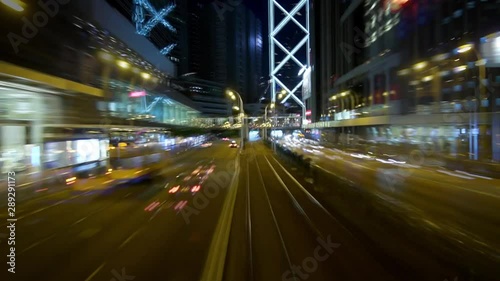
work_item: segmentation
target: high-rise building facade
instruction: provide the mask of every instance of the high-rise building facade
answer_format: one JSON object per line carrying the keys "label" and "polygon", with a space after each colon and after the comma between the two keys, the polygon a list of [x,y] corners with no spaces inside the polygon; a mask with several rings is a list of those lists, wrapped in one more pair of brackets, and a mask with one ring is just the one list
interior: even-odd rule
{"label": "high-rise building facade", "polygon": [[[179,77],[187,75],[200,79],[213,82],[238,91],[246,102],[257,102],[262,93],[259,84],[259,79],[262,75],[263,46],[262,29],[262,24],[252,11],[243,4],[239,4],[223,12],[216,2],[208,0],[186,0],[175,2],[176,6],[174,10],[167,18],[177,32],[171,32],[162,27],[154,28],[151,33],[150,39],[155,45],[162,46],[172,43],[178,44],[167,57],[178,66],[176,73]],[[132,21],[133,9],[133,0],[108,0],[117,9]],[[213,91],[203,91],[208,95]],[[174,1],[166,1],[165,3],[174,3]]]}
{"label": "high-rise building facade", "polygon": [[256,102],[261,95],[258,81],[262,74],[263,47],[262,24],[252,11],[242,4],[234,6],[231,10],[224,11],[212,1],[200,0],[188,0],[178,4],[178,14],[182,15],[182,26],[178,30],[185,30],[185,34],[179,34],[179,44],[176,49],[180,49],[179,62],[179,75],[189,74],[204,80],[213,82],[238,91],[247,102]]}
{"label": "high-rise building facade", "polygon": [[[500,34],[500,2],[492,0],[466,0],[378,1],[374,0],[354,1],[327,1],[315,0],[314,5],[314,33],[313,46],[315,60],[313,86],[317,93],[317,99],[325,106],[315,106],[321,121],[329,121],[326,127],[331,126],[338,136],[355,135],[362,139],[432,143],[433,149],[453,155],[468,155],[473,159],[500,159],[499,109],[500,55],[497,50]],[[350,140],[351,136],[337,139]]]}
{"label": "high-rise building facade", "polygon": [[224,18],[227,34],[227,63],[225,67],[228,75],[226,83],[233,88],[241,93],[246,102],[256,102],[262,93],[258,93],[258,82],[259,78],[262,74],[262,25],[260,21],[253,12],[243,5],[238,5]]}
{"label": "high-rise building facade", "polygon": [[[245,100],[247,102],[257,101],[261,94],[258,88],[258,80],[262,75],[263,46],[262,31],[262,24],[252,11],[242,4],[232,7],[232,10],[227,10],[223,13],[211,3],[199,6],[203,7],[198,10],[201,15],[203,25],[199,30],[201,34],[202,50],[202,57],[200,61],[202,66],[198,76],[200,78],[213,81],[222,84],[239,92]],[[188,72],[196,72],[191,70]]]}

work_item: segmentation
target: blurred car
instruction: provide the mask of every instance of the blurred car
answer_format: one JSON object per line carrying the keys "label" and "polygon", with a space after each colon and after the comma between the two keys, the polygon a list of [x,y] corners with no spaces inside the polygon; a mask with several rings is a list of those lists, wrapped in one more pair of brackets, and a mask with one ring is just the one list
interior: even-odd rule
{"label": "blurred car", "polygon": [[194,196],[201,189],[202,179],[197,175],[193,175],[186,173],[181,173],[174,179],[166,184],[165,187],[171,195],[177,198],[185,198]]}
{"label": "blurred car", "polygon": [[205,147],[211,147],[212,145],[212,143],[211,142],[208,142],[204,143],[200,146]]}
{"label": "blurred car", "polygon": [[229,138],[225,137],[221,139],[224,141],[229,141]]}
{"label": "blurred car", "polygon": [[232,141],[229,146],[231,148],[238,148],[238,143],[237,145],[236,141]]}

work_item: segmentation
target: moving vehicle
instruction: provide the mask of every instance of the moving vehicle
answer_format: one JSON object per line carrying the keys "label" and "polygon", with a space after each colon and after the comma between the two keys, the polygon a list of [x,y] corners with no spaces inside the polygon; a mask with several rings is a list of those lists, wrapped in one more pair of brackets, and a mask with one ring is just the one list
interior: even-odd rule
{"label": "moving vehicle", "polygon": [[175,197],[177,199],[185,199],[193,197],[196,193],[200,191],[204,182],[208,179],[209,175],[214,171],[215,165],[212,160],[205,160],[197,163],[197,168],[190,172],[184,172],[179,174],[172,180],[167,183],[163,188],[168,189],[168,193]]}
{"label": "moving vehicle", "polygon": [[168,189],[168,193],[175,197],[177,199],[185,199],[193,197],[201,189],[202,179],[197,175],[193,175],[186,173],[181,173],[172,181],[167,183],[165,186],[166,189]]}
{"label": "moving vehicle", "polygon": [[205,147],[211,147],[212,145],[212,143],[211,142],[208,142],[204,143],[200,146]]}
{"label": "moving vehicle", "polygon": [[153,129],[137,131],[116,129],[110,131],[110,143],[109,152],[110,164],[113,171],[111,178],[121,181],[126,181],[137,180],[154,177],[158,173],[164,168],[164,161],[168,159],[168,154],[164,145],[165,139],[169,136],[169,132],[159,129]]}
{"label": "moving vehicle", "polygon": [[232,140],[229,146],[231,148],[238,148],[238,143],[237,145],[236,141],[233,140],[233,142]]}

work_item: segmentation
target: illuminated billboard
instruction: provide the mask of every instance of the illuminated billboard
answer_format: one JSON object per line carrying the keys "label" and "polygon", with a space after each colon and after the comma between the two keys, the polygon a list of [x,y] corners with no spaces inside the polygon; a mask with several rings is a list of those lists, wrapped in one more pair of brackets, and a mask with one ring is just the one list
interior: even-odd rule
{"label": "illuminated billboard", "polygon": [[135,92],[131,92],[129,95],[129,97],[134,98],[146,96],[146,91],[133,91]]}

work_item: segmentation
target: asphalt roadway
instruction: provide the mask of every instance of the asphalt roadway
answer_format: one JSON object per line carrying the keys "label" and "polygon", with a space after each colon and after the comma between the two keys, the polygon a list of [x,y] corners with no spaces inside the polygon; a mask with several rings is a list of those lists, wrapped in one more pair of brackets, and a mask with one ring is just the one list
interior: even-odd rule
{"label": "asphalt roadway", "polygon": [[[220,222],[234,172],[234,162],[240,150],[229,148],[227,142],[216,142],[212,147],[191,149],[176,156],[166,163],[162,176],[147,182],[123,185],[105,189],[73,190],[69,187],[56,189],[50,193],[42,192],[21,197],[16,204],[16,274],[7,273],[7,248],[4,237],[0,237],[4,268],[1,280],[51,280],[111,281],[136,280],[199,281],[207,265],[206,260]],[[261,142],[247,144],[240,157],[238,185],[224,268],[224,281],[351,280],[460,281],[470,280],[463,270],[420,244],[425,239],[399,230],[397,224],[373,215],[357,202],[334,193],[315,192],[319,184],[312,183],[306,171],[276,155]],[[169,196],[164,184],[180,173],[189,173],[208,163],[216,168],[199,192],[206,195],[186,200]],[[345,169],[343,174],[355,179],[364,179],[362,171]],[[6,234],[6,214],[2,211],[1,215],[2,233]],[[206,192],[205,186],[216,187],[216,191]],[[393,213],[387,213],[386,218],[393,217]],[[224,257],[224,251],[215,253]]]}
{"label": "asphalt roadway", "polygon": [[[454,263],[460,256],[442,258],[438,248],[421,247],[429,240],[415,231],[408,233],[399,222],[391,221],[392,217],[399,214],[379,210],[367,209],[363,202],[337,194],[326,195],[321,192],[316,192],[319,183],[312,183],[309,175],[298,166],[279,157],[261,143],[248,145],[242,162],[240,181],[233,222],[226,267],[226,281],[239,280],[257,281],[262,280],[428,280],[442,281],[447,280],[480,280],[471,278],[470,272],[460,264]],[[363,173],[357,173],[351,177],[357,179],[363,178]],[[335,182],[331,182],[323,187],[335,188]],[[325,243],[329,238],[332,243]]]}
{"label": "asphalt roadway", "polygon": [[[26,200],[20,199],[16,206],[15,249],[15,274],[8,272],[6,241],[1,238],[2,268],[1,280],[37,280],[56,281],[79,280],[83,281],[134,280],[157,280],[188,281],[199,280],[226,193],[226,188],[233,173],[232,167],[238,150],[228,148],[226,143],[219,143],[207,148],[194,148],[166,164],[163,176],[147,182],[123,185],[105,189],[79,191],[71,190],[71,187],[46,194],[41,193]],[[216,170],[206,183],[212,183],[220,189],[216,192],[211,191],[211,198],[178,200],[169,195],[164,187],[166,182],[182,172],[193,172],[204,160],[212,160]],[[2,232],[6,232],[6,215],[2,210]]]}
{"label": "asphalt roadway", "polygon": [[[427,238],[425,239],[415,239],[423,246],[456,263],[462,263],[465,270],[480,272],[490,276],[499,276],[500,250],[500,180],[458,171],[451,171],[438,166],[433,167],[411,164],[385,163],[362,157],[358,155],[316,146],[305,145],[298,150],[312,159],[315,164],[356,187],[360,193],[371,194],[388,207],[384,215],[390,221],[394,219],[404,220],[405,224],[421,231],[410,234]],[[335,193],[335,186],[328,186],[323,183],[324,188],[319,196],[326,204],[343,205],[350,208],[348,217],[356,210],[363,207],[351,201],[351,206],[341,201]],[[364,219],[349,219],[364,228],[369,228],[372,236],[377,226],[369,216],[364,216]],[[394,253],[399,255],[400,249],[391,249]]]}

